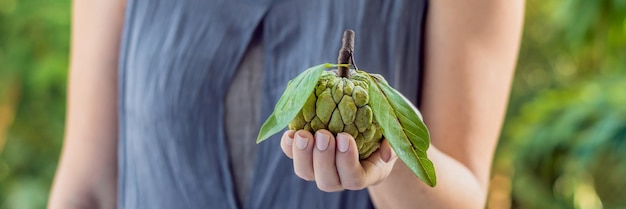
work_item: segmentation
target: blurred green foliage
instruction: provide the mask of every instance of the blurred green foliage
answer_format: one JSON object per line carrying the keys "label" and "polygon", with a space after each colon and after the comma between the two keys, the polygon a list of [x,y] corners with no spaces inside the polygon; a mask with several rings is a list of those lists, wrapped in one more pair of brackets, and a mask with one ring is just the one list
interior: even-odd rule
{"label": "blurred green foliage", "polygon": [[508,145],[514,155],[513,197],[518,208],[603,208],[626,208],[626,180],[626,148],[626,97],[622,96],[626,87],[626,76],[621,76],[607,76],[582,83],[566,89],[558,89],[546,91],[524,106],[519,117],[512,120],[507,128],[506,136],[512,140]]}
{"label": "blurred green foliage", "polygon": [[527,0],[527,7],[523,40],[508,113],[494,166],[494,174],[500,173],[509,176],[510,191],[492,190],[492,197],[494,192],[511,192],[508,207],[528,209],[541,208],[565,209],[626,208],[626,130],[626,52],[626,0],[548,0]]}
{"label": "blurred green foliage", "polygon": [[0,106],[11,107],[8,111],[1,111],[0,121],[13,115],[14,119],[9,127],[0,127],[0,130],[8,128],[8,132],[0,136],[0,145],[4,140],[4,149],[0,151],[0,209],[44,208],[56,166],[61,146],[64,123],[65,93],[69,46],[70,12],[70,0],[45,1],[37,0],[0,0]]}
{"label": "blurred green foliage", "polygon": [[[490,204],[491,208],[581,208],[626,208],[626,117],[626,7],[626,0],[527,0],[525,27],[520,55],[505,125],[494,163],[494,175],[505,175],[511,187],[501,187],[500,182],[493,184],[492,193],[505,193],[508,204],[494,205]],[[64,123],[65,94],[69,46],[70,0],[47,1],[37,0],[0,0],[0,209],[44,208],[61,148]]]}
{"label": "blurred green foliage", "polygon": [[555,90],[547,91],[533,101],[524,106],[521,116],[512,121],[506,134],[515,142],[508,145],[515,150],[515,178],[513,178],[513,194],[520,208],[600,208],[603,204],[605,208],[625,208],[626,178],[626,97],[617,95],[624,94],[626,84],[623,77],[616,76],[581,83],[566,90]]}

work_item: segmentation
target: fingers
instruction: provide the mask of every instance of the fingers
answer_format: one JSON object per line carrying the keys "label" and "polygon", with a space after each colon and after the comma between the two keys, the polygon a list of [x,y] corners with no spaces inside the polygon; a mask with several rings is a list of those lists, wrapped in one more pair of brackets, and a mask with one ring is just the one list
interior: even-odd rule
{"label": "fingers", "polygon": [[292,146],[292,153],[294,166],[294,170],[297,176],[305,180],[310,181],[315,179],[313,167],[313,155],[314,141],[313,137],[311,133],[305,130],[300,130],[295,133],[294,140]]}
{"label": "fingers", "polygon": [[355,140],[352,136],[346,133],[339,133],[337,136],[336,167],[339,175],[342,187],[346,189],[353,190],[359,190],[365,188],[367,181],[366,177],[365,172],[359,160],[358,152]]}
{"label": "fingers", "polygon": [[391,146],[387,140],[383,140],[383,141],[379,150],[381,153],[381,159],[386,163],[395,162],[395,159],[397,159],[397,155],[396,154],[393,150]]}
{"label": "fingers", "polygon": [[340,182],[339,177],[335,163],[335,140],[333,134],[326,130],[318,130],[315,135],[315,148],[313,152],[313,163],[315,180],[317,185],[320,190],[328,192],[332,192],[344,190],[343,189]]}
{"label": "fingers", "polygon": [[[337,136],[337,146],[338,146],[336,159],[337,168],[343,188],[350,190],[359,190],[378,183],[385,179],[391,171],[397,157],[386,139],[381,143],[381,147],[369,157],[367,159],[359,161],[358,152],[354,138],[348,134],[342,133]],[[347,142],[347,150],[342,148],[342,143]]]}
{"label": "fingers", "polygon": [[369,157],[361,162],[364,170],[367,176],[368,176],[366,184],[369,186],[378,184],[386,178],[392,170],[396,160],[397,160],[397,156],[391,147],[387,140],[383,140],[380,148]]}
{"label": "fingers", "polygon": [[352,190],[360,190],[372,185],[379,183],[387,177],[391,171],[398,157],[393,150],[387,140],[383,140],[381,147],[368,158],[360,161],[356,143],[353,137],[346,133],[339,133],[336,138],[328,130],[318,130],[314,137],[310,132],[303,130],[298,131],[286,131],[281,140],[281,148],[287,157],[292,158],[294,167],[295,174],[301,178],[308,181],[315,181],[320,190],[328,192],[340,191],[345,189]]}
{"label": "fingers", "polygon": [[295,131],[293,130],[287,130],[283,135],[281,139],[281,148],[285,155],[290,158],[293,159],[292,148],[292,143],[293,145]]}

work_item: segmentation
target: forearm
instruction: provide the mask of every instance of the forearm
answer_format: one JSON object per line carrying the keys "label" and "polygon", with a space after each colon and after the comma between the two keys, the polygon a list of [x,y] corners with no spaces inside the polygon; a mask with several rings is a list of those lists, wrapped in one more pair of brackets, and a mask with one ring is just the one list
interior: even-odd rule
{"label": "forearm", "polygon": [[370,187],[369,191],[377,207],[384,208],[483,208],[485,203],[491,164],[504,116],[521,34],[523,11],[523,1],[475,0],[461,1],[440,0],[431,2],[428,13],[426,32],[425,69],[421,110],[431,135],[431,146],[427,154],[435,166],[438,184],[433,189],[420,182],[399,160],[388,178],[376,186]]}
{"label": "forearm", "polygon": [[98,0],[83,0],[74,2],[73,7],[71,60],[70,65],[65,140],[60,160],[48,204],[50,209],[115,208],[117,196],[117,77],[117,62],[124,6],[124,1]]}
{"label": "forearm", "polygon": [[424,208],[453,209],[462,208],[466,209],[479,208],[483,208],[486,198],[486,192],[480,185],[476,177],[468,168],[446,154],[431,146],[428,151],[428,155],[435,167],[437,174],[437,178],[438,184],[433,188],[420,181],[400,160],[397,161],[393,170],[387,179],[377,185],[369,187],[369,192],[377,208]]}

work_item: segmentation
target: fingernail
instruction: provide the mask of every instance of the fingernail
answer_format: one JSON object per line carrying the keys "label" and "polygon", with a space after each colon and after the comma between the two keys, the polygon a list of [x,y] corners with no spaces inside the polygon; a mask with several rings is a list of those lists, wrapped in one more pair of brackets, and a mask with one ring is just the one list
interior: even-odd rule
{"label": "fingernail", "polygon": [[287,137],[285,140],[285,144],[291,146],[293,143],[293,138],[288,136]]}
{"label": "fingernail", "polygon": [[347,152],[349,147],[349,141],[348,137],[344,134],[338,134],[337,137],[337,146],[339,151],[342,152]]}
{"label": "fingernail", "polygon": [[327,149],[329,144],[329,136],[325,134],[318,132],[315,137],[316,139],[316,146],[318,150],[323,151]]}
{"label": "fingernail", "polygon": [[381,156],[382,160],[386,163],[391,159],[391,150],[389,149],[382,149],[381,152]]}
{"label": "fingernail", "polygon": [[300,134],[296,134],[295,141],[296,139],[296,146],[297,148],[302,150],[306,149],[306,148],[308,144],[308,143],[305,137],[301,136]]}

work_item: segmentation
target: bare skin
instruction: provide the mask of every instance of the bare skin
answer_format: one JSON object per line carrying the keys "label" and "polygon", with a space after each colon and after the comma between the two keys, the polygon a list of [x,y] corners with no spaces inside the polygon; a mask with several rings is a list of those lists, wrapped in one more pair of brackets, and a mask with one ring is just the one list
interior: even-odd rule
{"label": "bare skin", "polygon": [[115,208],[117,196],[117,80],[118,48],[122,29],[124,1],[75,0],[73,6],[71,60],[69,78],[68,105],[65,141],[60,162],[55,178],[48,205],[52,209],[95,208]]}
{"label": "bare skin", "polygon": [[[467,1],[438,0],[430,2],[426,34],[425,81],[422,112],[431,132],[432,142],[428,154],[437,169],[438,185],[432,189],[418,180],[394,154],[386,143],[366,161],[359,162],[354,140],[348,135],[341,135],[336,138],[321,130],[317,138],[304,131],[296,133],[289,131],[284,134],[281,145],[285,154],[293,159],[296,174],[306,180],[314,180],[323,191],[353,190],[367,188],[377,208],[484,208],[491,163],[505,109],[520,38],[523,8],[523,1],[471,0]],[[117,187],[117,62],[125,2],[121,0],[76,0],[73,7],[72,45],[69,85],[68,109],[65,144],[49,201],[48,208],[116,208]],[[302,139],[294,139],[294,135],[301,135]],[[299,143],[305,149],[298,149]]]}
{"label": "bare skin", "polygon": [[[283,152],[293,160],[294,172],[304,180],[315,181],[322,191],[357,190],[367,188],[377,208],[485,208],[491,163],[505,112],[521,35],[524,1],[475,0],[467,1],[439,0],[430,2],[426,34],[425,78],[422,113],[431,133],[431,148],[426,152],[434,164],[437,172],[438,185],[433,189],[420,181],[395,155],[386,141],[369,159],[359,162],[354,139],[350,135],[341,133],[335,138],[328,131],[322,130],[313,135],[305,131],[288,131],[283,134],[281,145]],[[348,147],[346,152],[338,147]]]}

